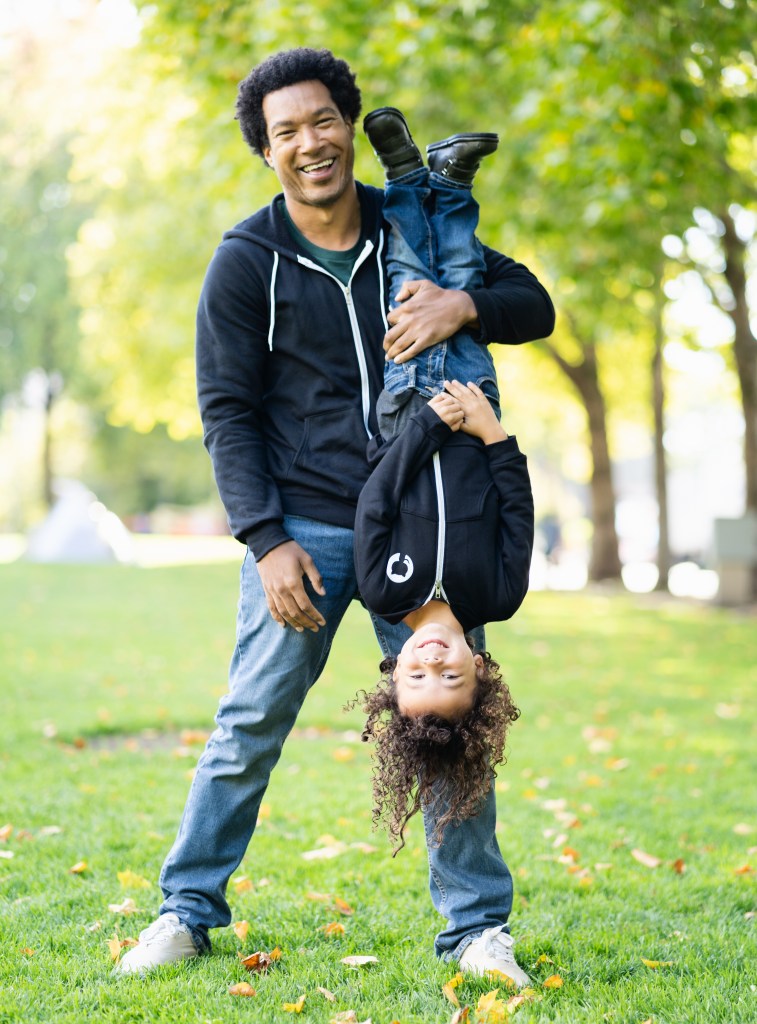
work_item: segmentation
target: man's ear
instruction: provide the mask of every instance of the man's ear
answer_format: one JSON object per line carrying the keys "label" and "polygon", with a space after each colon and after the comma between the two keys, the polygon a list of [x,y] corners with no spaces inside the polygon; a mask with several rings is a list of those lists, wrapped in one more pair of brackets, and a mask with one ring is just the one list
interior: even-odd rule
{"label": "man's ear", "polygon": [[274,164],[270,145],[263,146],[263,155],[265,160],[269,167],[274,168]]}
{"label": "man's ear", "polygon": [[348,125],[350,132],[351,138],[355,138],[356,131],[355,126],[352,120],[348,117],[344,117],[344,122]]}
{"label": "man's ear", "polygon": [[476,675],[480,678],[484,668],[484,659],[479,653],[473,656],[473,660],[476,670]]}

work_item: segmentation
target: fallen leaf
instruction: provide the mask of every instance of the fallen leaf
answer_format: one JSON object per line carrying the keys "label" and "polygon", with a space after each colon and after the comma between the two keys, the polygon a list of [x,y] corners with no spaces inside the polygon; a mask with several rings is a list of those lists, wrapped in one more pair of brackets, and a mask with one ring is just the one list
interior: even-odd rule
{"label": "fallen leaf", "polygon": [[561,976],[557,974],[549,976],[543,983],[543,987],[552,989],[555,988],[559,988],[563,986],[564,982]]}
{"label": "fallen leaf", "polygon": [[378,963],[378,958],[374,956],[370,956],[353,955],[341,959],[341,962],[347,966],[356,968],[374,963]]}
{"label": "fallen leaf", "polygon": [[251,880],[246,876],[241,876],[232,882],[235,890],[238,894],[253,890],[254,886]]}
{"label": "fallen leaf", "polygon": [[321,993],[328,1001],[332,1002],[336,1001],[336,996],[326,988],[318,986],[317,991]]}
{"label": "fallen leaf", "polygon": [[340,855],[345,852],[347,848],[346,843],[338,842],[331,845],[321,847],[301,853],[302,859],[309,860],[330,859]]}
{"label": "fallen leaf", "polygon": [[745,919],[749,920],[754,919],[757,915],[757,911],[747,911],[749,912],[745,912]]}
{"label": "fallen leaf", "polygon": [[670,961],[663,961],[649,960],[641,957],[643,964],[647,967],[651,969],[656,969],[660,967],[672,966],[674,962]]}
{"label": "fallen leaf", "polygon": [[128,915],[139,912],[139,908],[137,907],[133,898],[128,897],[121,904],[108,904],[108,908],[112,913]]}
{"label": "fallen leaf", "polygon": [[612,758],[605,762],[606,769],[613,771],[623,771],[631,764],[628,758]]}
{"label": "fallen leaf", "polygon": [[366,842],[355,842],[350,844],[350,849],[355,849],[365,854],[369,854],[377,852],[377,847]]}
{"label": "fallen leaf", "polygon": [[240,953],[238,956],[242,965],[247,970],[251,972],[262,973],[266,971],[273,961],[279,958],[280,954],[278,948],[274,951],[279,953],[275,957],[273,952],[269,954],[263,951],[258,951],[245,957]]}
{"label": "fallen leaf", "polygon": [[76,874],[81,874],[87,870],[88,866],[86,862],[82,860],[73,865],[69,870],[69,873]]}
{"label": "fallen leaf", "polygon": [[303,993],[295,1003],[284,1003],[282,1008],[285,1012],[298,1013],[298,1014],[302,1012],[306,998],[306,993]]}
{"label": "fallen leaf", "polygon": [[576,861],[580,859],[580,855],[577,850],[567,845],[563,850],[562,857],[566,858],[572,861]]}
{"label": "fallen leaf", "polygon": [[247,982],[240,982],[228,988],[228,993],[233,996],[253,997],[257,994],[255,989]]}
{"label": "fallen leaf", "polygon": [[525,988],[508,999],[504,1005],[508,1013],[514,1013],[519,1007],[525,1003],[540,1000],[542,997],[536,993],[532,988]]}
{"label": "fallen leaf", "polygon": [[305,892],[305,898],[312,901],[321,902],[327,902],[331,901],[331,895],[322,893],[311,891]]}
{"label": "fallen leaf", "polygon": [[249,923],[246,919],[238,922],[233,925],[233,930],[235,934],[241,941],[245,941],[249,930]]}
{"label": "fallen leaf", "polygon": [[455,987],[451,981],[446,983],[442,987],[442,993],[453,1005],[459,1007],[460,1003],[458,998],[454,990]]}
{"label": "fallen leaf", "polygon": [[501,983],[502,984],[509,988],[516,988],[516,982],[508,975],[498,969],[490,969],[484,972],[485,976],[492,981]]}
{"label": "fallen leaf", "polygon": [[450,1024],[467,1024],[469,1017],[469,1006],[465,1006],[454,1013],[450,1021]]}
{"label": "fallen leaf", "polygon": [[20,951],[22,955],[31,957],[35,954],[35,950],[29,947],[23,947]]}
{"label": "fallen leaf", "polygon": [[340,913],[346,916],[350,916],[354,914],[354,909],[344,900],[338,897],[334,898],[334,908]]}
{"label": "fallen leaf", "polygon": [[355,1010],[348,1010],[337,1013],[335,1017],[331,1018],[330,1024],[357,1024],[357,1015]]}
{"label": "fallen leaf", "polygon": [[662,862],[660,859],[639,849],[635,848],[631,850],[631,856],[640,863],[649,868],[657,868]]}
{"label": "fallen leaf", "polygon": [[277,961],[281,959],[281,952],[280,947],[276,946],[269,954],[271,961]]}
{"label": "fallen leaf", "polygon": [[[733,828],[734,833],[738,835],[747,835],[754,831],[753,826],[747,823],[737,823]],[[0,830],[0,838],[3,838],[2,833],[3,830]],[[10,826],[6,826],[7,829]]]}
{"label": "fallen leaf", "polygon": [[674,871],[679,874],[683,874],[686,870],[686,864],[682,858],[678,858],[671,865]]}
{"label": "fallen leaf", "polygon": [[555,962],[545,954],[541,954],[537,959],[533,965],[536,966],[546,963],[552,964]]}
{"label": "fallen leaf", "polygon": [[152,883],[142,876],[130,870],[126,870],[117,873],[118,880],[122,887],[129,888],[150,888]]}
{"label": "fallen leaf", "polygon": [[15,855],[13,851],[7,850],[2,850],[0,853],[0,859],[4,859],[8,860],[13,859]]}
{"label": "fallen leaf", "polygon": [[39,831],[39,836],[44,836],[44,837],[57,835],[62,833],[63,831],[62,827],[55,825],[51,825],[42,827]]}
{"label": "fallen leaf", "polygon": [[111,939],[107,940],[107,945],[109,949],[112,961],[118,961],[120,957],[122,948],[121,942],[118,937],[117,933],[114,933],[114,935]]}
{"label": "fallen leaf", "polygon": [[484,1024],[502,1024],[506,1012],[504,1003],[498,997],[499,989],[495,989],[481,996],[476,1007],[477,1019]]}
{"label": "fallen leaf", "polygon": [[749,864],[745,864],[733,870],[736,875],[744,875],[751,874],[754,869]]}
{"label": "fallen leaf", "polygon": [[323,931],[325,936],[332,937],[337,936],[341,936],[345,934],[345,926],[340,922],[333,921],[322,926],[318,929]]}
{"label": "fallen leaf", "polygon": [[89,932],[96,932],[102,929],[102,923],[98,920],[87,926],[86,929]]}
{"label": "fallen leaf", "polygon": [[9,823],[0,828],[0,841],[6,842],[10,837],[13,831],[13,826]]}
{"label": "fallen leaf", "polygon": [[332,757],[336,762],[345,763],[352,761],[355,756],[355,751],[351,748],[342,746],[335,748],[332,752]]}
{"label": "fallen leaf", "polygon": [[613,864],[610,862],[599,862],[594,865],[595,871],[605,871],[613,869]]}

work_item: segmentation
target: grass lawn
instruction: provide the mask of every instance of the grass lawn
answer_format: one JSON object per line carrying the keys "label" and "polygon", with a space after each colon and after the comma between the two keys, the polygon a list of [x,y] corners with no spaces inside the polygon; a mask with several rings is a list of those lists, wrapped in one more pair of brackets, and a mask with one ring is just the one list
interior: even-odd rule
{"label": "grass lawn", "polygon": [[[254,841],[230,888],[234,922],[249,922],[246,938],[230,928],[214,933],[214,955],[165,968],[147,980],[112,977],[109,940],[136,937],[159,908],[158,871],[177,828],[191,773],[225,682],[233,635],[238,569],[233,565],[155,568],[33,566],[16,563],[0,567],[0,1022],[284,1022],[296,1019],[325,1024],[349,1010],[375,1024],[447,1024],[456,1010],[441,991],[456,970],[433,959],[432,938],[440,923],[428,899],[423,829],[412,826],[408,847],[392,860],[386,838],[371,831],[369,751],[357,741],[361,717],[340,710],[356,689],[375,677],[376,652],[366,617],[354,607],[273,776]],[[624,595],[533,593],[514,621],[489,628],[489,646],[502,663],[523,715],[511,733],[508,764],[498,772],[499,840],[517,883],[512,925],[520,963],[531,973],[536,998],[515,1010],[515,1020],[626,1024],[757,1021],[757,726],[757,618],[744,614]],[[496,982],[467,980],[455,990],[473,1023],[506,1020],[504,987],[488,1016],[475,1008]],[[265,975],[247,975],[237,955],[280,946],[282,959]],[[374,955],[379,962],[357,971],[340,963],[348,954]],[[228,988],[245,980],[254,986],[254,998],[233,997]],[[303,854],[331,846],[339,856],[309,859]],[[282,1007],[306,995],[300,1018]],[[129,900],[139,909],[129,915],[108,908]],[[561,988],[542,984],[558,974]]]}

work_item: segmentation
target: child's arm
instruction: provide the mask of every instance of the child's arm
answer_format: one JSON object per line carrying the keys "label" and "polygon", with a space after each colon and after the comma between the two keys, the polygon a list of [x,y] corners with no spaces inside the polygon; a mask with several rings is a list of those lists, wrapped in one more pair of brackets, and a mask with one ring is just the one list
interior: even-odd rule
{"label": "child's arm", "polygon": [[460,428],[463,432],[480,438],[486,446],[507,439],[508,435],[497,418],[488,400],[479,387],[471,382],[464,385],[457,381],[445,381],[445,389],[459,404],[463,414],[463,418]]}

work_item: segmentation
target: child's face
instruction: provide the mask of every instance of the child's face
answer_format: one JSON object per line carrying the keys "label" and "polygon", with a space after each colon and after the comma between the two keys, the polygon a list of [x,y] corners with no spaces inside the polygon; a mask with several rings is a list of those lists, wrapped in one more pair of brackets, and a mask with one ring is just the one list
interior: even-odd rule
{"label": "child's face", "polygon": [[410,636],[401,650],[393,676],[399,709],[404,714],[415,717],[427,714],[436,714],[449,720],[455,720],[463,716],[473,704],[477,687],[476,669],[484,663],[482,657],[472,653],[463,635],[440,623],[427,623]]}

